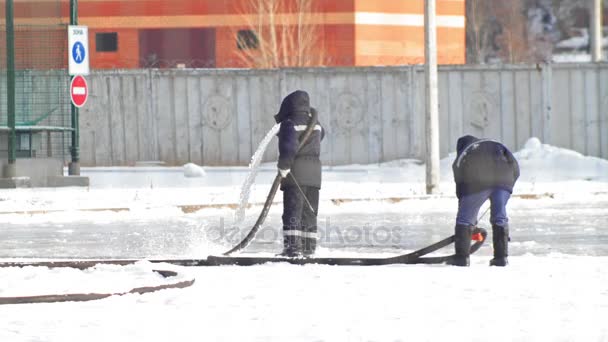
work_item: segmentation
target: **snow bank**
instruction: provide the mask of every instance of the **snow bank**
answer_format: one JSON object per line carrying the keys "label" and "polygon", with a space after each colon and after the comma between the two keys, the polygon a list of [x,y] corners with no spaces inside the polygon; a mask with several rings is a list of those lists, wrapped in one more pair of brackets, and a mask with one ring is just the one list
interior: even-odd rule
{"label": "snow bank", "polygon": [[561,181],[574,180],[597,181],[608,181],[608,160],[583,155],[574,151],[545,144],[542,144],[538,138],[531,138],[526,143],[524,148],[514,154],[519,163],[521,171],[521,177],[520,181],[545,181]]}

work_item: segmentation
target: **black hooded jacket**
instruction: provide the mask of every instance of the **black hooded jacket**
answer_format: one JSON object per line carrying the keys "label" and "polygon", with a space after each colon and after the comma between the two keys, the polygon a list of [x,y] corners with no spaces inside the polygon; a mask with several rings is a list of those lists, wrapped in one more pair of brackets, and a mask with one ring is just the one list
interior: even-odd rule
{"label": "black hooded jacket", "polygon": [[512,193],[514,185],[520,174],[519,166],[517,161],[509,150],[502,143],[487,139],[479,139],[469,134],[458,139],[457,144],[457,156],[452,166],[456,188],[457,198],[492,188],[500,188],[508,191]]}
{"label": "black hooded jacket", "polygon": [[[290,94],[284,98],[281,104],[279,112],[275,117],[275,121],[281,124],[280,130],[278,134],[279,142],[279,152],[278,169],[290,169],[292,174],[301,186],[321,187],[321,174],[320,145],[324,135],[324,131],[320,124],[317,122],[313,131],[306,142],[299,151],[297,151],[300,137],[305,131],[311,117],[311,112],[316,110],[310,106],[309,94],[304,91],[299,90]],[[295,185],[291,175],[282,180],[281,188]]]}

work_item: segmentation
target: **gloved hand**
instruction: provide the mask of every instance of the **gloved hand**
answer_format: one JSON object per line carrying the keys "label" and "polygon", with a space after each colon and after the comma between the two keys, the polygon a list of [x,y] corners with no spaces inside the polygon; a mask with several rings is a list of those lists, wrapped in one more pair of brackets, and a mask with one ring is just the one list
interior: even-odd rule
{"label": "gloved hand", "polygon": [[286,178],[290,171],[290,169],[279,169],[279,172],[282,178]]}

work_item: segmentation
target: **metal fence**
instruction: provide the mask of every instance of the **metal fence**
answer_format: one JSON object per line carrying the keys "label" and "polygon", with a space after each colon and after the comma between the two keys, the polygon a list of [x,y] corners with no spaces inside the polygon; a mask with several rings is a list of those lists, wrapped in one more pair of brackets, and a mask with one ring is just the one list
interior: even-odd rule
{"label": "metal fence", "polygon": [[[309,91],[313,106],[319,109],[321,122],[328,132],[322,146],[322,160],[327,165],[382,162],[402,158],[424,159],[424,84],[423,69],[419,66],[405,67],[333,68],[258,70],[231,70],[211,69],[99,71],[89,76],[90,100],[81,111],[81,160],[83,166],[132,165],[139,161],[161,161],[169,165],[179,165],[189,162],[205,165],[247,165],[258,144],[274,123],[272,117],[277,111],[282,97],[296,89]],[[441,157],[455,150],[456,139],[464,133],[498,139],[514,150],[520,149],[529,137],[538,137],[545,143],[572,149],[593,156],[608,158],[608,64],[590,64],[514,66],[487,67],[483,66],[458,66],[442,67],[439,72]],[[265,156],[266,160],[276,160],[276,144],[272,144]]]}
{"label": "metal fence", "polygon": [[[67,57],[67,26],[59,23],[44,25],[15,25],[14,43],[15,85],[15,119],[16,143],[16,156],[29,158],[46,157],[54,157],[65,160],[68,154],[69,136],[67,132],[71,129],[70,112],[70,101],[68,95],[69,77],[65,68]],[[6,27],[0,26],[0,61],[0,132],[8,132],[7,84]],[[0,146],[0,156],[9,154],[7,144],[2,134]]]}

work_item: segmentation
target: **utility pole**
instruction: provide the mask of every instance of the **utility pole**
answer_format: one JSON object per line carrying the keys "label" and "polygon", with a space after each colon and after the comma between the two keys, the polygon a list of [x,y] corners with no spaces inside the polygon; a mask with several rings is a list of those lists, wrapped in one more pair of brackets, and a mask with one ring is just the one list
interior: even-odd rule
{"label": "utility pole", "polygon": [[426,194],[432,194],[437,193],[440,179],[439,142],[438,96],[437,54],[436,25],[436,0],[425,0],[425,83],[426,133]]}
{"label": "utility pole", "polygon": [[602,0],[592,0],[591,9],[590,8],[591,16],[591,26],[590,33],[592,62],[598,62],[602,60],[602,12],[603,14]]}

